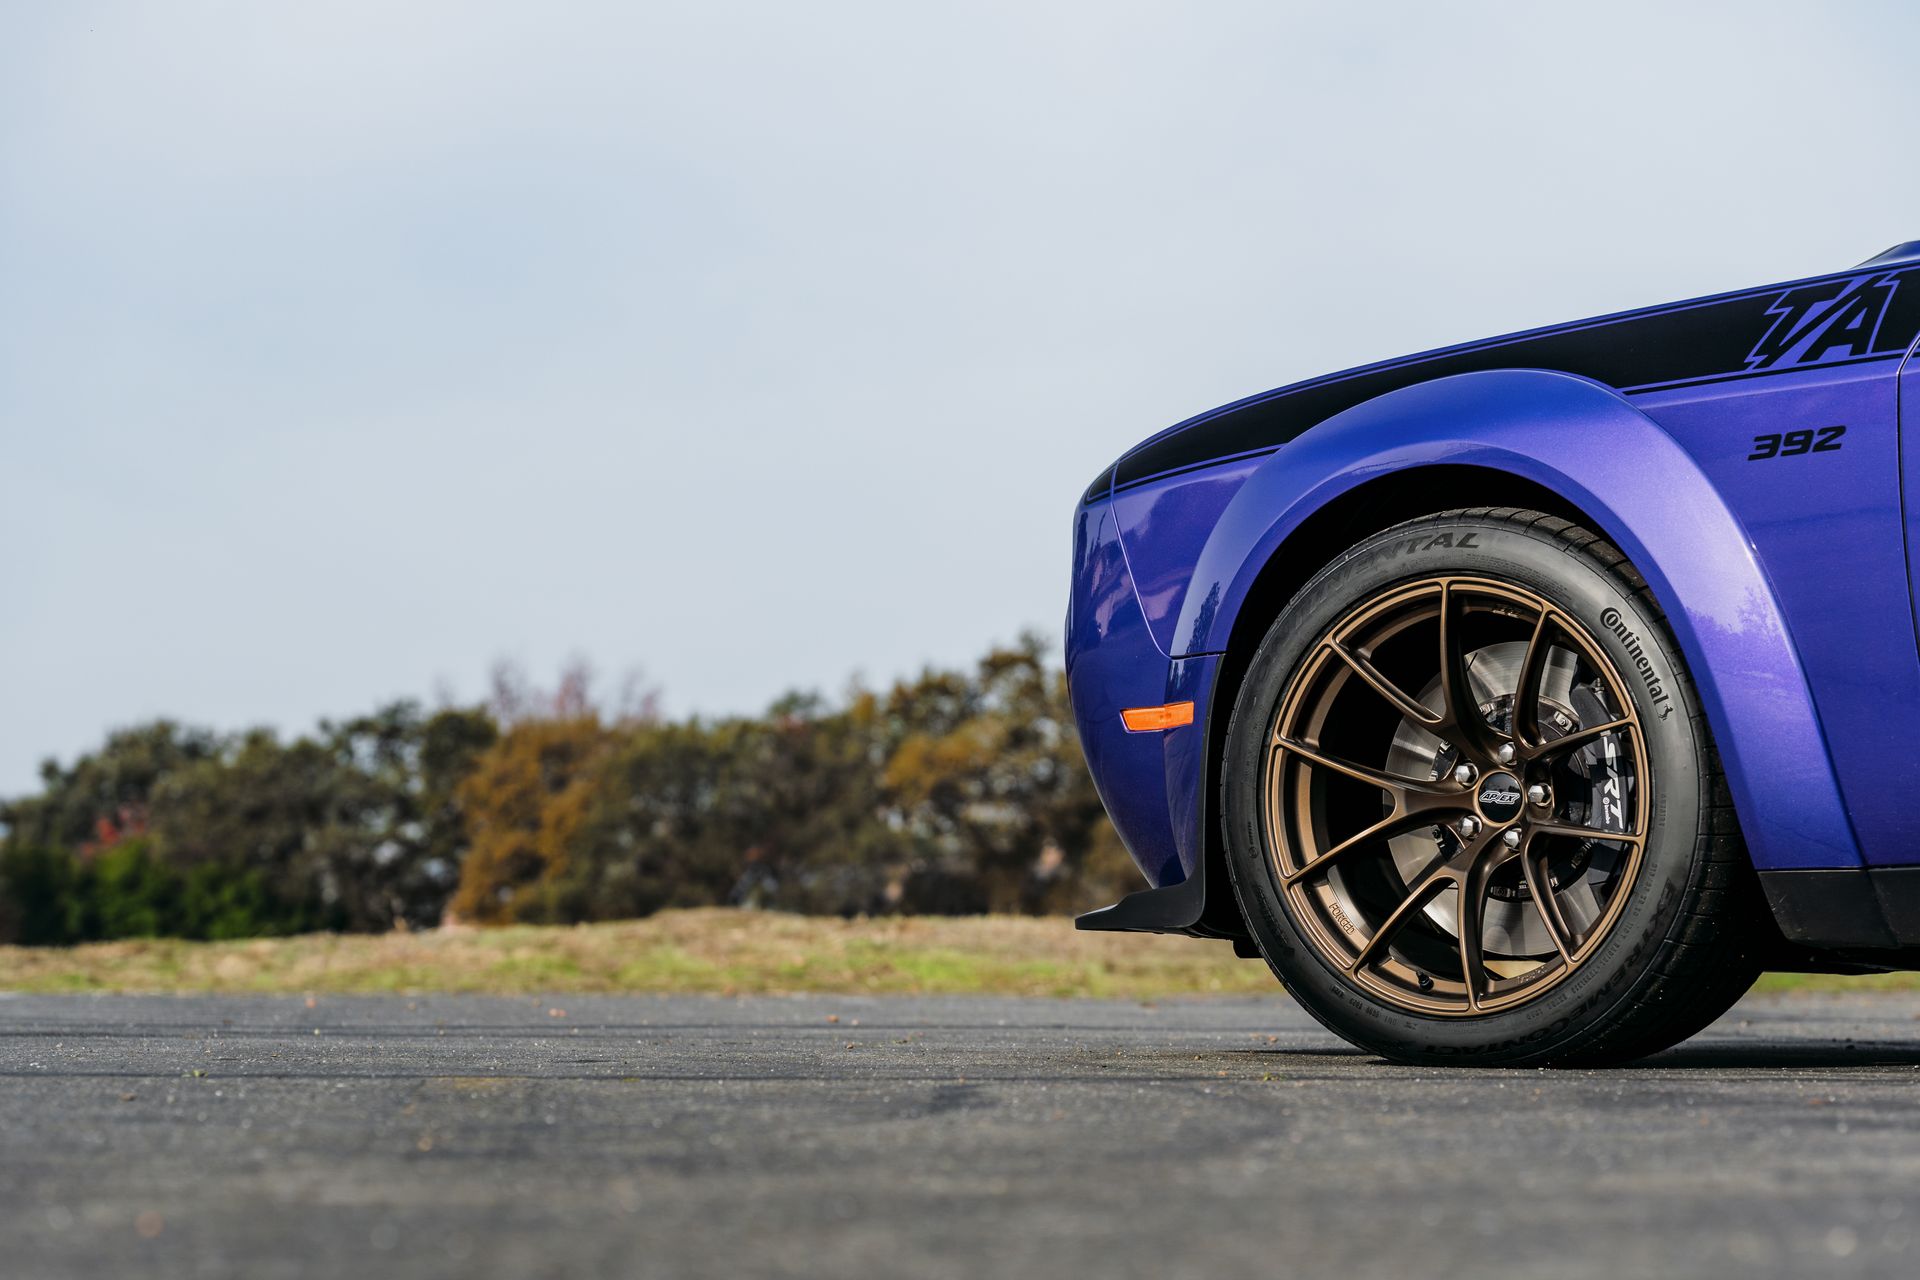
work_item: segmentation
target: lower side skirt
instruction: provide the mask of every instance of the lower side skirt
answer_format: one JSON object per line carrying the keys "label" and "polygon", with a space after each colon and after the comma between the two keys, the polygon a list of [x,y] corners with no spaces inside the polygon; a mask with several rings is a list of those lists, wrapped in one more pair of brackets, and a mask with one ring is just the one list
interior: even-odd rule
{"label": "lower side skirt", "polygon": [[1899,968],[1920,964],[1920,866],[1820,870],[1761,871],[1758,875],[1778,925],[1789,942],[1812,948],[1862,955]]}

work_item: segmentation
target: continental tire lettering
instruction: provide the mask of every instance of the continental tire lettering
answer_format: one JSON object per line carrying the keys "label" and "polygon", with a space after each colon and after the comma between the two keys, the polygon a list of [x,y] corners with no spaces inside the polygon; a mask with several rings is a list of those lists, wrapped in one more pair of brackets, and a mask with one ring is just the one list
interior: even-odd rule
{"label": "continental tire lettering", "polygon": [[1643,646],[1641,636],[1628,627],[1619,609],[1610,607],[1601,612],[1601,624],[1619,639],[1634,669],[1646,687],[1652,702],[1656,706],[1669,701],[1669,696],[1650,659]]}
{"label": "continental tire lettering", "polygon": [[1404,543],[1403,554],[1412,554],[1420,551],[1440,548],[1461,549],[1480,549],[1473,531],[1461,533],[1457,538],[1452,532],[1443,532],[1433,535],[1422,535],[1411,538]]}

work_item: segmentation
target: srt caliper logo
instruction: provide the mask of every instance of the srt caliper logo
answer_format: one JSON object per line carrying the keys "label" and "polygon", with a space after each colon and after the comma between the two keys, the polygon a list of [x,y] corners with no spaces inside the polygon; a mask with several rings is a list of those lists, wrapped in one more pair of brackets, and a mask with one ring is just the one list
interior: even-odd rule
{"label": "srt caliper logo", "polygon": [[1897,273],[1860,278],[1852,281],[1828,281],[1784,292],[1766,312],[1777,320],[1746,357],[1747,370],[1822,362],[1837,353],[1849,356],[1867,355],[1872,348],[1882,321],[1903,277]]}

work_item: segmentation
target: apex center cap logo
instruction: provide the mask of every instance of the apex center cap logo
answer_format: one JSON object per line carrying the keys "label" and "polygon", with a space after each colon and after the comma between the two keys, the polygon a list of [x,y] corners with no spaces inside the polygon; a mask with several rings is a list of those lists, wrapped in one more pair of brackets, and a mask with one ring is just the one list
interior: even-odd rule
{"label": "apex center cap logo", "polygon": [[1518,780],[1505,772],[1495,772],[1484,777],[1477,799],[1479,810],[1490,822],[1501,824],[1511,821],[1521,809],[1522,793]]}

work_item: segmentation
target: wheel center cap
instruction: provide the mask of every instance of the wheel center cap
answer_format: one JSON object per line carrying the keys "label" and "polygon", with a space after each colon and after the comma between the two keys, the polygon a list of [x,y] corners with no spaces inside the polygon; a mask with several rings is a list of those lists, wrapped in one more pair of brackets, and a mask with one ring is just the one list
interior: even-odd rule
{"label": "wheel center cap", "polygon": [[1492,825],[1504,825],[1514,820],[1523,808],[1524,792],[1517,778],[1503,770],[1485,774],[1479,781],[1476,801],[1480,814]]}

